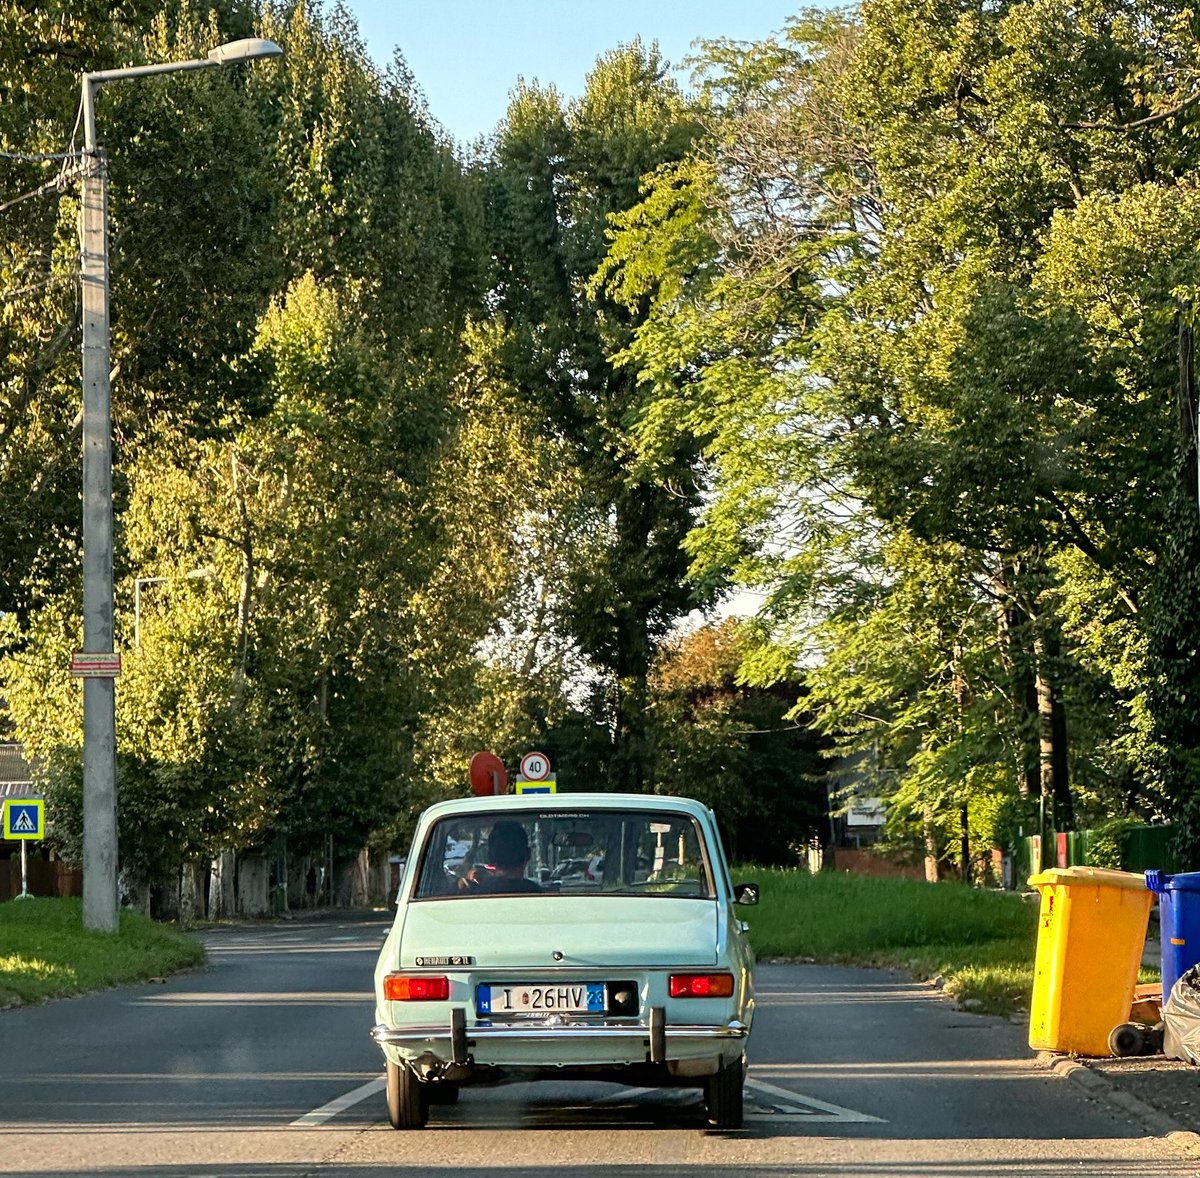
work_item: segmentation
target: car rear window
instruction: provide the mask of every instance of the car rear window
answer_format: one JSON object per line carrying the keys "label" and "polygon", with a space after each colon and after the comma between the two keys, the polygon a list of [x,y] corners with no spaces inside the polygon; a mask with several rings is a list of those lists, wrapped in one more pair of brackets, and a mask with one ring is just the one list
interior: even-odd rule
{"label": "car rear window", "polygon": [[485,895],[632,895],[712,898],[715,893],[702,833],[693,817],[680,812],[583,808],[568,812],[479,812],[440,819],[431,829],[423,847],[415,899],[468,898]]}

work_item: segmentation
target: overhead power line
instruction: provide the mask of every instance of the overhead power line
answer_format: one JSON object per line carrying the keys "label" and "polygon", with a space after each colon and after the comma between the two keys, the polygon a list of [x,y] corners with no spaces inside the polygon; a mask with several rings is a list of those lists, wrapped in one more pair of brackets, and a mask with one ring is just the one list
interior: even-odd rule
{"label": "overhead power line", "polygon": [[39,187],[14,198],[0,205],[0,212],[3,212],[19,203],[45,194],[51,191],[64,189],[69,180],[61,174],[54,179],[44,184]]}
{"label": "overhead power line", "polygon": [[73,283],[73,276],[65,275],[51,275],[31,284],[22,287],[0,290],[0,302],[8,301],[19,297],[44,291],[68,283]]}
{"label": "overhead power line", "polygon": [[76,170],[69,167],[71,163],[81,161],[84,153],[75,149],[74,140],[74,131],[65,152],[19,152],[0,150],[0,159],[34,163],[58,163],[58,171],[55,179],[16,197],[0,205],[0,213],[23,201],[37,197],[54,190],[63,190],[74,177]]}
{"label": "overhead power line", "polygon": [[0,151],[0,158],[29,162],[54,162],[77,158],[81,153],[72,151],[63,153],[27,153]]}

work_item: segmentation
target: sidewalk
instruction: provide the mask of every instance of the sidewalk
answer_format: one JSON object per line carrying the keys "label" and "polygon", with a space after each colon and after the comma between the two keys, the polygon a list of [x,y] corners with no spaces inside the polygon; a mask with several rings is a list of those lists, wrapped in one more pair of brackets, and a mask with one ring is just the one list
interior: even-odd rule
{"label": "sidewalk", "polygon": [[[1097,1079],[1117,1097],[1115,1103],[1127,1106],[1128,1097],[1140,1102],[1167,1120],[1159,1124],[1150,1123],[1147,1127],[1157,1132],[1179,1130],[1198,1135],[1189,1145],[1200,1153],[1200,1068],[1181,1061],[1167,1060],[1163,1055],[1138,1057],[1079,1060],[1079,1070],[1092,1080],[1092,1086]],[[1105,1095],[1097,1090],[1096,1096]]]}
{"label": "sidewalk", "polygon": [[[1200,1067],[1181,1061],[1167,1059],[1162,1054],[1124,1058],[1104,1058],[1072,1060],[1064,1056],[1047,1056],[1053,1068],[1064,1072],[1093,1091],[1097,1098],[1107,1098],[1139,1117],[1150,1131],[1162,1134],[1182,1133],[1173,1143],[1187,1152],[1200,1153]],[[1143,954],[1143,964],[1157,967],[1161,960],[1160,942],[1148,937]],[[1155,923],[1151,933],[1158,931]]]}

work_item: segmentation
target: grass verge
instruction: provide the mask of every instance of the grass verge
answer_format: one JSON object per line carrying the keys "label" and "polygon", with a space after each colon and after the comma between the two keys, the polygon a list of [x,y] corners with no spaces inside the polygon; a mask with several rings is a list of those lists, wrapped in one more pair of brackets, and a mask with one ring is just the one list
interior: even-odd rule
{"label": "grass verge", "polygon": [[170,926],[158,924],[143,916],[122,911],[119,931],[115,936],[83,930],[80,900],[41,898],[0,904],[0,1008],[91,991],[131,982],[142,981],[203,963],[205,951],[198,941]]}
{"label": "grass verge", "polygon": [[[756,880],[763,888],[759,906],[739,911],[750,925],[750,939],[760,959],[786,958],[900,969],[924,981],[939,977],[947,994],[983,1013],[1007,1014],[1027,1008],[1032,986],[1037,924],[1037,904],[1016,894],[970,889],[954,883],[931,885],[919,881],[743,866],[734,870],[735,880]],[[0,904],[0,1008],[140,981],[203,963],[205,950],[193,937],[130,912],[123,912],[118,936],[84,931],[78,899],[40,899]],[[1142,969],[1140,981],[1158,980],[1158,970]]]}
{"label": "grass verge", "polygon": [[[760,958],[789,958],[900,969],[922,980],[941,979],[946,993],[980,1013],[1006,1014],[1027,1009],[1032,988],[1038,905],[1016,894],[975,889],[949,882],[932,885],[916,880],[874,878],[844,873],[740,867],[734,874],[736,880],[757,880],[762,886],[760,905],[741,912],[750,927],[750,940]],[[1156,971],[1143,971],[1144,981],[1157,977]]]}

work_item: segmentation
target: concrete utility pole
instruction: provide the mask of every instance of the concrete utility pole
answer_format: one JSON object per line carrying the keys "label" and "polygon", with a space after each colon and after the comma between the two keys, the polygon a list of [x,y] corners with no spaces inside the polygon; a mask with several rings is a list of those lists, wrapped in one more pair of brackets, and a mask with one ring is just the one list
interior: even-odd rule
{"label": "concrete utility pole", "polygon": [[[114,640],[113,573],[113,531],[109,303],[107,231],[107,176],[105,156],[97,141],[95,107],[99,87],[110,82],[282,55],[282,49],[272,41],[250,38],[220,46],[200,60],[156,64],[83,74],[81,99],[84,142],[82,175],[81,244],[83,324],[82,361],[83,432],[83,510],[82,514],[84,654],[112,655]],[[84,677],[83,763],[83,927],[111,933],[118,929],[115,670],[112,674]]]}

